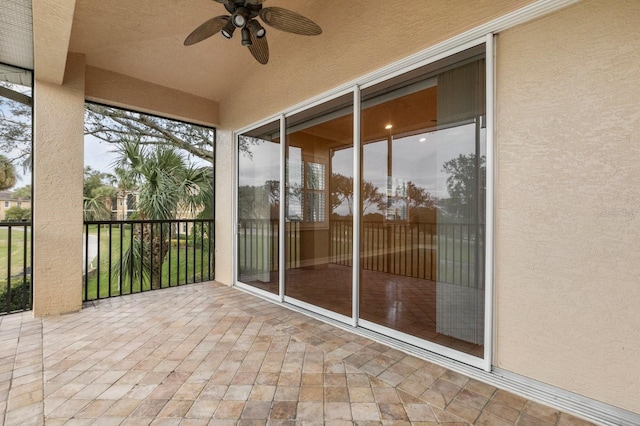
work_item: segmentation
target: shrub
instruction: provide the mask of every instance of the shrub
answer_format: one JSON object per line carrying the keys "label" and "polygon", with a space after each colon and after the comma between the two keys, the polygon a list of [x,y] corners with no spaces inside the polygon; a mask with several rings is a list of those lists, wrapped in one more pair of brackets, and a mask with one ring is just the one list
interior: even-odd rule
{"label": "shrub", "polygon": [[6,284],[0,290],[0,312],[8,312],[26,310],[31,308],[31,284],[29,280],[25,280],[17,283],[12,283],[11,290],[11,297],[10,306],[8,306],[7,301],[8,297]]}

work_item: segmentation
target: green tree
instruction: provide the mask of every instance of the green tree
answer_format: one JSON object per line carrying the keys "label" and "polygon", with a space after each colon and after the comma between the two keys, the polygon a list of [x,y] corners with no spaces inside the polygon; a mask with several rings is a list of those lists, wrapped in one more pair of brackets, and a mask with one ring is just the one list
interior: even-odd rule
{"label": "green tree", "polygon": [[[333,173],[331,179],[331,206],[332,212],[341,205],[346,203],[349,217],[353,215],[353,177],[348,177],[338,173]],[[361,187],[362,209],[365,214],[370,207],[377,206],[382,203],[384,199],[383,195],[374,184],[368,181],[363,181]]]}
{"label": "green tree", "polygon": [[445,204],[445,208],[451,215],[456,216],[464,220],[475,220],[477,216],[477,210],[484,206],[477,203],[483,203],[486,184],[486,169],[484,156],[477,157],[473,154],[466,155],[460,154],[459,156],[444,163],[443,166],[443,171],[448,174],[446,182],[448,191],[450,198]]}
{"label": "green tree", "polygon": [[348,215],[353,216],[353,177],[348,177],[339,173],[332,173],[330,186],[331,192],[331,212],[334,213],[336,209],[346,202],[348,209]]}
{"label": "green tree", "polygon": [[31,209],[27,208],[23,208],[18,206],[14,206],[9,208],[5,212],[5,220],[13,222],[14,221],[29,221],[31,218]]}
{"label": "green tree", "polygon": [[[173,220],[182,212],[197,212],[213,202],[213,176],[211,167],[200,167],[188,162],[175,148],[164,145],[146,146],[135,140],[128,139],[118,144],[118,158],[115,163],[117,174],[127,181],[135,184],[138,189],[138,219],[159,220]],[[167,224],[145,224],[134,227],[133,243],[125,251],[121,259],[114,267],[113,274],[137,280],[143,279],[151,283],[151,288],[159,288],[162,266],[169,248],[168,231]]]}
{"label": "green tree", "polygon": [[13,191],[13,195],[16,197],[23,199],[31,199],[31,185],[27,185],[22,187],[16,188]]}
{"label": "green tree", "polygon": [[85,103],[85,134],[93,136],[106,142],[118,145],[123,139],[134,137],[140,145],[163,146],[169,146],[186,152],[197,157],[212,163],[214,159],[214,130],[210,128],[162,118],[128,110],[90,103]]}
{"label": "green tree", "polygon": [[85,220],[109,220],[111,217],[111,200],[117,193],[117,189],[110,184],[116,179],[112,175],[95,170],[90,166],[86,166],[84,172],[84,183],[83,188],[84,204],[83,208]]}
{"label": "green tree", "polygon": [[[31,89],[4,82],[0,82],[0,88],[2,88],[3,96],[0,96],[0,152],[7,153],[11,163],[15,167],[21,167],[25,170],[29,170],[31,166],[32,117],[31,99],[28,93]],[[3,178],[0,175],[0,186]]]}
{"label": "green tree", "polygon": [[16,174],[14,166],[10,159],[3,155],[0,155],[0,190],[5,190],[10,188],[14,186],[16,182]]}

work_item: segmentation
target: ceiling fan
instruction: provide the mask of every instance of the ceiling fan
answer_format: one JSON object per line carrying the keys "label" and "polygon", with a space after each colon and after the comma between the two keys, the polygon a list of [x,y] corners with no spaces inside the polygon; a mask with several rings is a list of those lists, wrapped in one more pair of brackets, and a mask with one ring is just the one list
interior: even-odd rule
{"label": "ceiling fan", "polygon": [[213,0],[224,5],[230,15],[221,15],[208,20],[196,28],[184,41],[185,46],[193,45],[214,35],[220,31],[226,39],[231,39],[235,30],[241,29],[242,45],[247,47],[255,59],[262,64],[266,64],[269,59],[269,51],[265,29],[256,18],[260,18],[264,23],[276,29],[283,31],[300,35],[318,35],[322,33],[322,29],[315,23],[309,19],[290,10],[278,7],[263,7],[264,0]]}

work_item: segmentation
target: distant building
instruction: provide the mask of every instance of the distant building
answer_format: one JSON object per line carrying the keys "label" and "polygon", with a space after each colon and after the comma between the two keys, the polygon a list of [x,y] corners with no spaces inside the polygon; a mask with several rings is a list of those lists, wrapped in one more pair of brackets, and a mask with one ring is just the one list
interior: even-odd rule
{"label": "distant building", "polygon": [[20,207],[26,209],[31,209],[31,201],[29,198],[21,197],[16,196],[13,191],[0,191],[0,221],[5,221],[5,211],[12,207]]}
{"label": "distant building", "polygon": [[119,191],[117,195],[110,200],[111,220],[129,220],[136,211],[138,203],[139,194],[136,192],[131,192]]}

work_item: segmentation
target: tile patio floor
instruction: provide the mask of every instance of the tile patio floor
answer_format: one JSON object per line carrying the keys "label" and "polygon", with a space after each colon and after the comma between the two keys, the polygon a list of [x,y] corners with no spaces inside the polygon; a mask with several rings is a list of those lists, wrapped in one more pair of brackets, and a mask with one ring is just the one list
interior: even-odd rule
{"label": "tile patio floor", "polygon": [[205,425],[374,424],[583,425],[591,424],[496,388],[240,291],[212,282],[105,300],[78,313],[35,320],[30,313],[0,316],[0,425]]}

